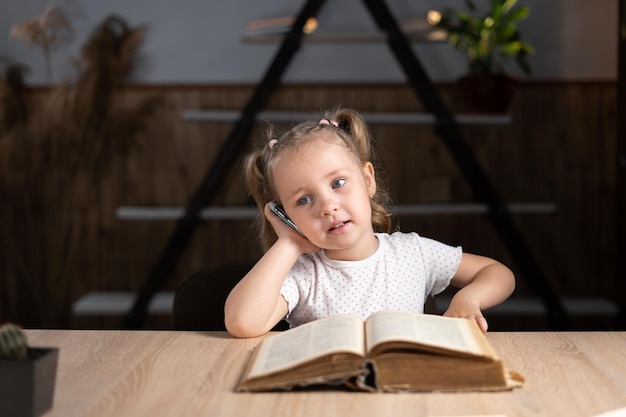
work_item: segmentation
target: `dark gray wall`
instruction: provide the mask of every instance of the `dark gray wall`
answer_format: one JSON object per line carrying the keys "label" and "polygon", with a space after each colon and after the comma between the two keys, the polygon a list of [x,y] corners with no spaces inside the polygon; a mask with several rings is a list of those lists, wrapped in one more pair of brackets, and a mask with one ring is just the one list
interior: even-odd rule
{"label": "dark gray wall", "polygon": [[[234,0],[222,1],[200,0],[81,0],[61,0],[54,2],[47,0],[0,0],[0,66],[14,60],[26,64],[31,70],[26,80],[31,84],[46,84],[42,50],[26,47],[24,42],[8,38],[12,24],[41,14],[51,2],[63,7],[72,21],[76,32],[75,39],[57,50],[53,57],[53,77],[55,81],[71,78],[73,71],[70,59],[78,56],[80,48],[96,25],[111,13],[118,13],[132,25],[146,24],[150,28],[142,48],[143,66],[136,79],[143,83],[248,83],[260,80],[278,45],[251,45],[240,42],[246,23],[250,19],[296,14],[304,1],[286,0]],[[531,60],[535,79],[617,79],[617,0],[522,0],[521,3],[531,7],[534,13],[521,27],[523,37],[537,49],[537,54]],[[306,44],[290,67],[285,82],[400,81],[404,78],[385,44],[350,45]],[[373,29],[373,23],[359,0],[328,0],[319,16],[321,30]],[[433,44],[416,44],[415,49],[432,78],[437,81],[453,80],[465,71],[465,58],[445,43]],[[463,0],[387,0],[396,16],[409,16],[436,7],[464,7]]]}

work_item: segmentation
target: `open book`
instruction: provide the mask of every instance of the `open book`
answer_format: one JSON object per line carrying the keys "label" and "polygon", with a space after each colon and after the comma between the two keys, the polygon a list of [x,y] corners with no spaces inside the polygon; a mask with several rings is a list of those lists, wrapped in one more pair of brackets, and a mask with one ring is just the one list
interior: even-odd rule
{"label": "open book", "polygon": [[382,311],[373,314],[365,321],[350,315],[338,315],[315,321],[263,339],[255,349],[237,387],[237,391],[264,391],[323,384],[342,384],[365,391],[453,391],[508,390],[523,384],[523,377],[505,368],[501,360],[475,322],[465,319],[398,311]]}

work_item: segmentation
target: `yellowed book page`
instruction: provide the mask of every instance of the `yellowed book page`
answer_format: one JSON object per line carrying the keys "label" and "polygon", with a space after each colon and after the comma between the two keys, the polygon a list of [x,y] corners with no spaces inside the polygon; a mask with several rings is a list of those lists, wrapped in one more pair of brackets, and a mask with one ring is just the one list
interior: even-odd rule
{"label": "yellowed book page", "polygon": [[369,349],[380,343],[391,341],[400,341],[421,343],[440,348],[480,355],[484,355],[471,330],[466,319],[450,318],[434,315],[400,311],[382,311],[372,314],[366,321],[366,342]]}
{"label": "yellowed book page", "polygon": [[251,378],[287,369],[316,357],[320,357],[333,352],[349,352],[364,356],[365,349],[364,342],[365,338],[363,322],[359,318],[348,315],[338,315],[314,321],[264,339],[259,346],[255,362],[252,366],[248,377]]}

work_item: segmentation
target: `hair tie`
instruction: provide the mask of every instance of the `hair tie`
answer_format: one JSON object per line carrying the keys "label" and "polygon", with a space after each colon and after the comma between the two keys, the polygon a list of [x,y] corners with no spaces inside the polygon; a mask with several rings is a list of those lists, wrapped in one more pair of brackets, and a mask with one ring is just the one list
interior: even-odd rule
{"label": "hair tie", "polygon": [[339,127],[337,122],[333,120],[329,120],[324,118],[319,121],[319,124],[327,125],[331,125],[335,127]]}
{"label": "hair tie", "polygon": [[274,147],[278,142],[278,140],[277,139],[273,139],[268,142],[268,146],[270,150],[274,148]]}

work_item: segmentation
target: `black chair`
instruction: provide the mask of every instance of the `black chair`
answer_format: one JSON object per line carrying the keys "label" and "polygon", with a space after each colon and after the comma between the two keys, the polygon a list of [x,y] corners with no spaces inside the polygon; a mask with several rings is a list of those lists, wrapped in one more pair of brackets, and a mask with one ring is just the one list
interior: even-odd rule
{"label": "black chair", "polygon": [[[244,261],[236,261],[203,270],[192,275],[179,285],[175,293],[172,314],[172,329],[177,330],[214,331],[225,331],[224,316],[224,305],[227,297],[232,289],[254,265],[257,260],[246,260]],[[273,330],[285,330],[288,326],[282,320]]]}

